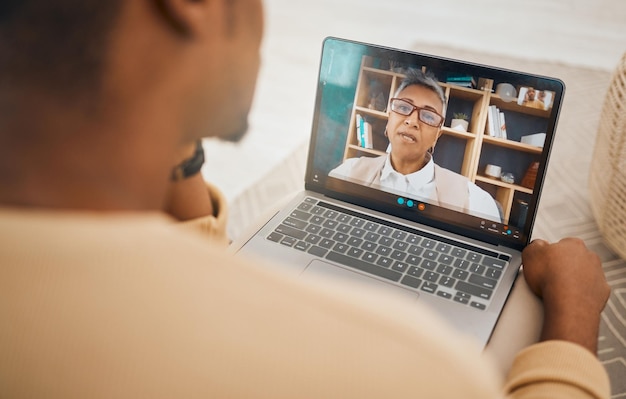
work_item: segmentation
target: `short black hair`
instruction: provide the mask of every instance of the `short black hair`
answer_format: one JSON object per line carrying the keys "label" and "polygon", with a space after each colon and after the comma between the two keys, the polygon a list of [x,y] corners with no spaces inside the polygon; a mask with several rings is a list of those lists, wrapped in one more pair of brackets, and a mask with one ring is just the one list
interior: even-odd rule
{"label": "short black hair", "polygon": [[108,39],[122,4],[122,0],[0,0],[0,89],[23,84],[56,90],[61,89],[68,93],[78,89],[82,90],[97,83],[101,74],[106,53]]}

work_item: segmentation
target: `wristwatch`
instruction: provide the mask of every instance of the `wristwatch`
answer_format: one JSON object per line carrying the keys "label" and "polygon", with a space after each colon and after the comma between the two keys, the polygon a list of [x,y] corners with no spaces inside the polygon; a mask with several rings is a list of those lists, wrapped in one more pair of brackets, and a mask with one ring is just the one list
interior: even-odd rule
{"label": "wristwatch", "polygon": [[171,180],[176,181],[184,179],[194,175],[198,173],[203,165],[205,160],[203,147],[202,144],[202,140],[196,140],[196,147],[193,155],[192,156],[173,168],[171,176]]}

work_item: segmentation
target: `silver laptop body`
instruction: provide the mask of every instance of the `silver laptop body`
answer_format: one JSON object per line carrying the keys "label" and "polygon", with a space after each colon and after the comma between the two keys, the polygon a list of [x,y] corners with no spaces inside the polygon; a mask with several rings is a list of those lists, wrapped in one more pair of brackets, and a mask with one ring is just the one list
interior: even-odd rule
{"label": "silver laptop body", "polygon": [[[287,203],[236,251],[240,254],[267,258],[284,270],[302,275],[321,274],[370,285],[374,296],[378,290],[386,290],[430,306],[461,331],[473,335],[486,346],[521,267],[521,252],[530,238],[565,88],[559,79],[337,38],[329,37],[323,43],[304,190]],[[334,172],[348,160],[363,157],[385,159],[390,150],[385,131],[391,99],[409,69],[419,69],[433,74],[444,90],[447,102],[446,116],[433,158],[435,164],[466,178],[497,205],[497,215],[464,209],[458,205],[391,189]],[[458,116],[468,119],[466,126],[459,126]]]}

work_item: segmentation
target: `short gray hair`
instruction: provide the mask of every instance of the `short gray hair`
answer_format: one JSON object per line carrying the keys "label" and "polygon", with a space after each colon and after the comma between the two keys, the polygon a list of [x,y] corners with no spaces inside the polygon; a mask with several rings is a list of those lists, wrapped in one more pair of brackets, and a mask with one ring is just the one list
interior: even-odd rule
{"label": "short gray hair", "polygon": [[430,90],[437,94],[442,104],[442,114],[445,118],[446,110],[446,103],[447,101],[443,90],[436,78],[431,72],[424,72],[420,69],[412,68],[407,68],[404,72],[405,76],[401,82],[394,95],[394,97],[398,97],[399,93],[409,86],[416,85],[421,86]]}

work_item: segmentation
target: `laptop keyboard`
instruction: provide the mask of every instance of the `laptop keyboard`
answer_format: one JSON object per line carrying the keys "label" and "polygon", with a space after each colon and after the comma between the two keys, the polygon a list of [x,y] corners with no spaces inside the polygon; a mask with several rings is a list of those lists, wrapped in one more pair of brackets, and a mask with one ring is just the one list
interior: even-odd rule
{"label": "laptop keyboard", "polygon": [[410,289],[444,298],[482,310],[486,308],[510,258],[505,255],[416,230],[353,212],[307,197],[267,236],[268,240],[303,251],[398,284]]}

